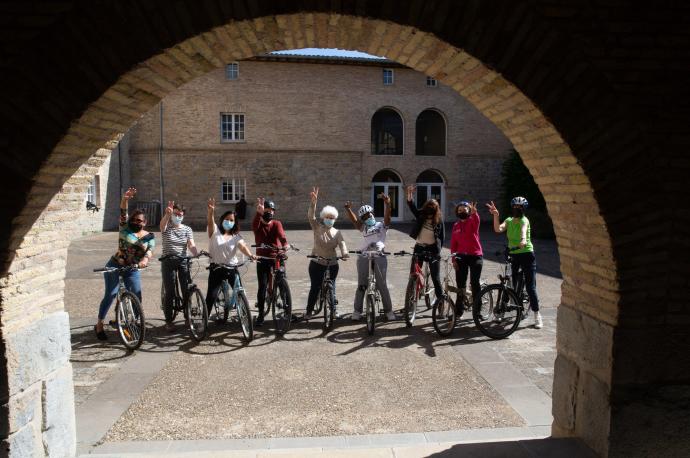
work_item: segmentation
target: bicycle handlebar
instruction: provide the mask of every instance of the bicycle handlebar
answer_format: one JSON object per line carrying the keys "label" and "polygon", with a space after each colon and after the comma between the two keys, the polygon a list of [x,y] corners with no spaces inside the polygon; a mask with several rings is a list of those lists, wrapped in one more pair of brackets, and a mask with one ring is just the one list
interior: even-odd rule
{"label": "bicycle handlebar", "polygon": [[99,273],[110,272],[122,272],[135,271],[143,269],[143,267],[139,267],[138,265],[128,265],[130,266],[110,267],[106,267],[93,269],[93,272]]}
{"label": "bicycle handlebar", "polygon": [[253,262],[253,260],[252,259],[248,259],[238,264],[212,263],[211,265],[207,267],[207,270],[222,268],[233,270],[235,270],[249,263]]}
{"label": "bicycle handlebar", "polygon": [[264,244],[252,244],[250,247],[267,249],[275,251],[287,251],[291,250],[296,251],[300,251],[298,248],[293,245],[289,244],[288,245],[283,247],[279,247],[275,245],[269,244]]}
{"label": "bicycle handlebar", "polygon": [[390,252],[375,250],[350,250],[349,253],[356,254],[360,256],[366,257],[375,256],[373,255],[380,256],[385,256],[393,254]]}
{"label": "bicycle handlebar", "polygon": [[187,260],[196,259],[202,257],[210,257],[210,254],[205,251],[201,250],[196,256],[183,256],[174,254],[170,254],[162,256],[163,257],[158,258],[159,261],[163,261],[163,260],[176,258],[182,260]]}
{"label": "bicycle handlebar", "polygon": [[347,257],[339,256],[328,258],[323,257],[318,255],[308,255],[305,257],[309,258],[322,260],[327,261],[331,261],[344,260],[348,259]]}

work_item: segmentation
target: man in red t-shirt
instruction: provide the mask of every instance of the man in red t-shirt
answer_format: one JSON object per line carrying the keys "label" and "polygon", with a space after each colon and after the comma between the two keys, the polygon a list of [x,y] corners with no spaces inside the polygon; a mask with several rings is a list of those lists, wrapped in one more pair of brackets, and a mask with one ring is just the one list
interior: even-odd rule
{"label": "man in red t-shirt", "polygon": [[[257,199],[256,213],[252,222],[252,230],[254,234],[256,245],[266,244],[281,247],[285,247],[288,245],[285,232],[280,221],[273,219],[275,214],[275,202],[262,198]],[[277,253],[272,250],[264,248],[256,248],[256,255],[262,257],[268,257],[273,259],[264,259],[260,258],[257,262],[257,270],[258,286],[257,301],[259,314],[254,325],[259,326],[263,325],[264,305],[269,274]]]}

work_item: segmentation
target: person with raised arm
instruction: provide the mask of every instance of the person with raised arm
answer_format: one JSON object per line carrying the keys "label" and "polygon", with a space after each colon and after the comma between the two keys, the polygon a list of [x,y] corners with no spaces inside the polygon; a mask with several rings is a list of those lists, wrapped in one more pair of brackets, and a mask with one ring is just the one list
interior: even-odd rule
{"label": "person with raised arm", "polygon": [[[479,237],[480,219],[477,212],[476,203],[471,203],[467,201],[460,201],[455,208],[457,220],[453,225],[450,245],[450,249],[453,256],[452,261],[456,274],[456,283],[458,290],[456,304],[462,304],[461,296],[465,294],[468,274],[469,273],[473,301],[479,300],[480,294],[480,278],[483,266],[483,252]],[[457,309],[458,318],[463,315],[464,307],[460,306]]]}
{"label": "person with raised arm", "polygon": [[[384,251],[387,231],[390,227],[391,219],[391,201],[388,195],[382,194],[378,197],[384,200],[384,220],[377,222],[374,216],[373,209],[370,205],[361,205],[356,216],[352,210],[352,205],[350,201],[345,203],[345,208],[348,216],[355,228],[362,233],[363,240],[358,251]],[[398,318],[393,311],[391,298],[386,280],[387,274],[387,257],[378,255],[374,260],[376,284],[380,292],[385,314],[388,320],[394,320]],[[357,260],[358,286],[354,301],[354,311],[352,315],[352,320],[359,321],[362,317],[363,303],[369,275],[369,258],[360,256]]]}
{"label": "person with raised arm", "polygon": [[540,312],[536,286],[536,274],[537,268],[535,254],[531,239],[530,221],[524,214],[529,202],[524,197],[518,196],[511,200],[512,216],[507,218],[501,224],[499,212],[493,201],[486,205],[489,211],[493,216],[493,226],[496,233],[506,232],[508,243],[508,249],[511,256],[511,267],[513,286],[516,287],[519,276],[517,273],[521,273],[524,277],[524,282],[530,301],[530,306],[533,313],[532,325],[539,330],[543,327],[543,320]]}
{"label": "person with raised arm", "polygon": [[[313,186],[310,196],[310,203],[307,214],[309,223],[313,233],[314,243],[312,251],[312,255],[324,258],[337,258],[336,248],[340,248],[342,258],[349,258],[347,247],[341,231],[335,229],[334,225],[339,213],[335,207],[328,205],[323,208],[320,213],[320,221],[316,219],[315,212],[318,198],[319,188]],[[307,303],[305,318],[309,319],[312,314],[321,286],[325,271],[329,268],[334,294],[339,267],[338,259],[312,259],[308,268],[311,283]],[[334,317],[339,318],[339,314],[336,306]]]}
{"label": "person with raised arm", "polygon": [[[130,187],[124,194],[120,203],[120,209],[118,243],[118,251],[106,262],[106,267],[136,266],[143,269],[147,266],[155,248],[155,235],[145,230],[146,224],[146,216],[142,210],[136,210],[129,216],[128,211],[128,201],[134,197],[137,191],[135,187]],[[104,330],[104,321],[111,305],[118,292],[119,282],[118,272],[106,272],[104,276],[105,286],[104,296],[99,306],[98,321],[94,328],[95,334],[99,340],[107,340],[107,336]],[[141,302],[142,297],[141,290],[141,278],[139,270],[132,270],[124,274],[125,283],[128,290],[135,293]]]}
{"label": "person with raised arm", "polygon": [[214,198],[209,198],[207,202],[207,232],[209,239],[209,253],[211,264],[209,271],[208,285],[206,297],[207,308],[210,312],[224,280],[228,279],[229,285],[234,286],[236,271],[231,269],[215,268],[221,265],[238,265],[237,251],[254,260],[258,259],[250,250],[240,233],[240,224],[234,211],[226,211],[215,222],[215,209],[216,203]]}
{"label": "person with raised arm", "polygon": [[185,212],[185,208],[173,201],[169,201],[159,225],[162,239],[162,253],[161,270],[164,294],[163,310],[165,317],[165,329],[171,333],[175,328],[173,322],[173,305],[175,290],[175,271],[177,271],[182,291],[186,290],[187,285],[190,280],[187,264],[180,257],[186,256],[188,249],[195,257],[198,253],[193,236],[193,231],[189,226],[182,224]]}
{"label": "person with raised arm", "polygon": [[[276,204],[271,200],[260,197],[257,199],[256,212],[252,222],[252,228],[255,238],[255,244],[259,246],[263,244],[271,245],[279,247],[288,247],[288,242],[281,222],[274,219],[276,210]],[[258,247],[255,253],[260,257],[256,265],[258,282],[257,303],[259,314],[255,322],[255,326],[262,326],[264,321],[264,307],[268,278],[275,259],[277,255],[276,251],[271,249]]]}

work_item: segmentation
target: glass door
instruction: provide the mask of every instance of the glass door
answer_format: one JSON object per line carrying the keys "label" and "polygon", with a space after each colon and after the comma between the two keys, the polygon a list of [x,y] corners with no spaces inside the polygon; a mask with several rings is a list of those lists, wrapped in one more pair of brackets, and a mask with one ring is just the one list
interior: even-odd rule
{"label": "glass door", "polygon": [[374,216],[378,219],[382,219],[384,216],[384,201],[378,197],[383,193],[388,195],[391,200],[391,221],[401,221],[401,208],[402,186],[397,183],[373,183],[372,188],[373,194],[372,199],[374,210]]}

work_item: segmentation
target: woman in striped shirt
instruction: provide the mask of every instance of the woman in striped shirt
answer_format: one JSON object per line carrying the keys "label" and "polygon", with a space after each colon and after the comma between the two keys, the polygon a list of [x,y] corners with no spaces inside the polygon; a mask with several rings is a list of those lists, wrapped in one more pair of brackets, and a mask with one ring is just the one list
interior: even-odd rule
{"label": "woman in striped shirt", "polygon": [[160,222],[163,244],[163,259],[161,263],[161,269],[164,292],[164,298],[163,309],[165,317],[165,329],[172,332],[175,328],[173,322],[173,302],[175,291],[175,271],[177,270],[181,287],[184,291],[190,279],[186,263],[182,262],[181,257],[187,256],[187,248],[194,256],[198,255],[193,236],[193,231],[189,226],[182,224],[185,210],[181,205],[169,201],[164,215]]}

